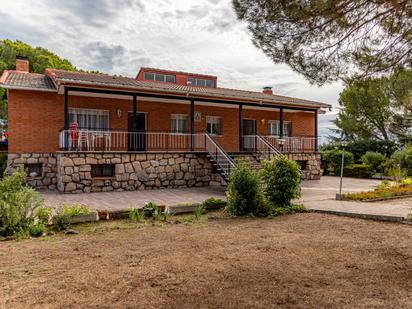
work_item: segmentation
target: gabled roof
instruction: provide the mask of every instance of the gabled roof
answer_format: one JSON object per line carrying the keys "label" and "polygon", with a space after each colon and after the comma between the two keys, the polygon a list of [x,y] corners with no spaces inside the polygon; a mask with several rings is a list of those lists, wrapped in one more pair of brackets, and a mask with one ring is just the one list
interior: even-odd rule
{"label": "gabled roof", "polygon": [[48,91],[56,91],[56,88],[53,82],[48,76],[41,74],[30,73],[17,71],[5,71],[0,81],[0,85],[4,85],[4,88],[24,89],[28,89]]}
{"label": "gabled roof", "polygon": [[131,78],[102,74],[95,74],[79,72],[72,72],[61,70],[56,70],[48,69],[48,75],[53,77],[58,82],[84,83],[84,85],[90,85],[123,88],[131,88],[137,90],[143,90],[157,92],[174,92],[182,94],[188,94],[209,97],[227,98],[233,100],[237,99],[242,100],[258,101],[282,104],[289,104],[311,106],[316,106],[322,108],[330,108],[329,104],[322,103],[314,101],[258,92],[233,89],[223,88],[215,88],[199,87],[188,85],[182,85],[170,83],[164,83],[152,81],[141,81]]}
{"label": "gabled roof", "polygon": [[64,84],[76,85],[84,87],[99,87],[120,89],[147,92],[175,94],[188,96],[189,95],[198,97],[201,101],[201,97],[225,99],[233,101],[250,101],[258,104],[262,103],[277,104],[291,104],[297,106],[301,105],[306,107],[325,108],[330,108],[329,104],[314,101],[258,92],[224,88],[210,88],[151,81],[140,81],[133,78],[112,75],[65,71],[65,70],[46,69],[46,75],[19,72],[15,71],[5,71],[0,81],[0,86],[11,89],[28,89],[44,91],[58,91],[56,86]]}

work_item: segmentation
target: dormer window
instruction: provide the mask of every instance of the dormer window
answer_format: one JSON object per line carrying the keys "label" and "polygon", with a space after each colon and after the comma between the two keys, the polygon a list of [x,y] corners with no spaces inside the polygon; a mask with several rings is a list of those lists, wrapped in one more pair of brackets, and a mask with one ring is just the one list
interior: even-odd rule
{"label": "dormer window", "polygon": [[144,75],[144,80],[155,81],[161,82],[176,83],[176,79],[175,75],[163,74],[153,73],[145,72]]}
{"label": "dormer window", "polygon": [[214,81],[209,79],[204,79],[189,77],[188,80],[188,85],[201,87],[205,87],[214,88]]}

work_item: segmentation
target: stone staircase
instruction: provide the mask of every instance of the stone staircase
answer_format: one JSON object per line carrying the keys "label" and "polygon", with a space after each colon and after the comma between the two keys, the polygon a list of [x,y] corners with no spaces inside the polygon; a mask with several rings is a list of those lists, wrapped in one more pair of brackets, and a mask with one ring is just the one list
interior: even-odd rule
{"label": "stone staircase", "polygon": [[261,169],[263,167],[262,166],[259,160],[251,153],[229,153],[230,156],[236,163],[241,162],[245,164],[251,168],[252,170],[257,171]]}

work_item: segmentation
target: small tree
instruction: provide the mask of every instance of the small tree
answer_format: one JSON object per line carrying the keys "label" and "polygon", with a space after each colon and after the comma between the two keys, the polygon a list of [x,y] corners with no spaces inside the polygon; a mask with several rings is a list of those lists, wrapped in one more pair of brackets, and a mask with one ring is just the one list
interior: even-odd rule
{"label": "small tree", "polygon": [[266,185],[265,193],[268,200],[274,207],[286,207],[291,205],[291,200],[300,196],[300,191],[301,173],[299,165],[294,161],[288,159],[284,156],[278,156],[270,161],[263,161],[263,168],[261,172],[262,178]]}
{"label": "small tree", "polygon": [[237,216],[248,215],[250,214],[258,216],[263,216],[269,214],[269,208],[265,199],[265,197],[261,187],[259,176],[247,166],[243,164],[239,164],[237,168],[233,172],[230,177],[227,192],[227,203],[226,210],[231,214]]}
{"label": "small tree", "polygon": [[39,193],[30,188],[23,185],[26,175],[23,171],[19,171],[14,173],[10,176],[6,174],[0,182],[0,236],[8,236],[27,232],[29,227],[33,223],[35,216],[35,209],[43,205],[43,201]]}

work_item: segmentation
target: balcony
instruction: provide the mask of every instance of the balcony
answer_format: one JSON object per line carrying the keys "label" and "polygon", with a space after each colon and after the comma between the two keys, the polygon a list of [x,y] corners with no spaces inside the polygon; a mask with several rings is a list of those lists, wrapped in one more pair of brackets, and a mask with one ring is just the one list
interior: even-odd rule
{"label": "balcony", "polygon": [[[155,132],[130,132],[126,130],[61,130],[59,134],[59,148],[63,151],[88,152],[190,152],[203,152],[207,151],[206,138],[207,134],[202,132],[193,134],[187,133]],[[274,148],[280,152],[287,153],[304,153],[315,152],[317,140],[315,137],[286,137],[281,140],[279,137],[271,136],[247,135],[242,137],[243,148],[242,151],[249,152],[255,152],[260,146],[259,141],[264,140]],[[233,136],[233,139],[238,139],[238,136]],[[225,149],[223,142],[220,146]]]}
{"label": "balcony", "polygon": [[182,133],[160,132],[131,132],[124,130],[80,130],[76,131],[66,130],[62,130],[59,134],[59,150],[83,152],[125,152],[129,151],[142,152],[148,151],[153,152],[205,152],[205,133],[199,133],[194,134]]}

